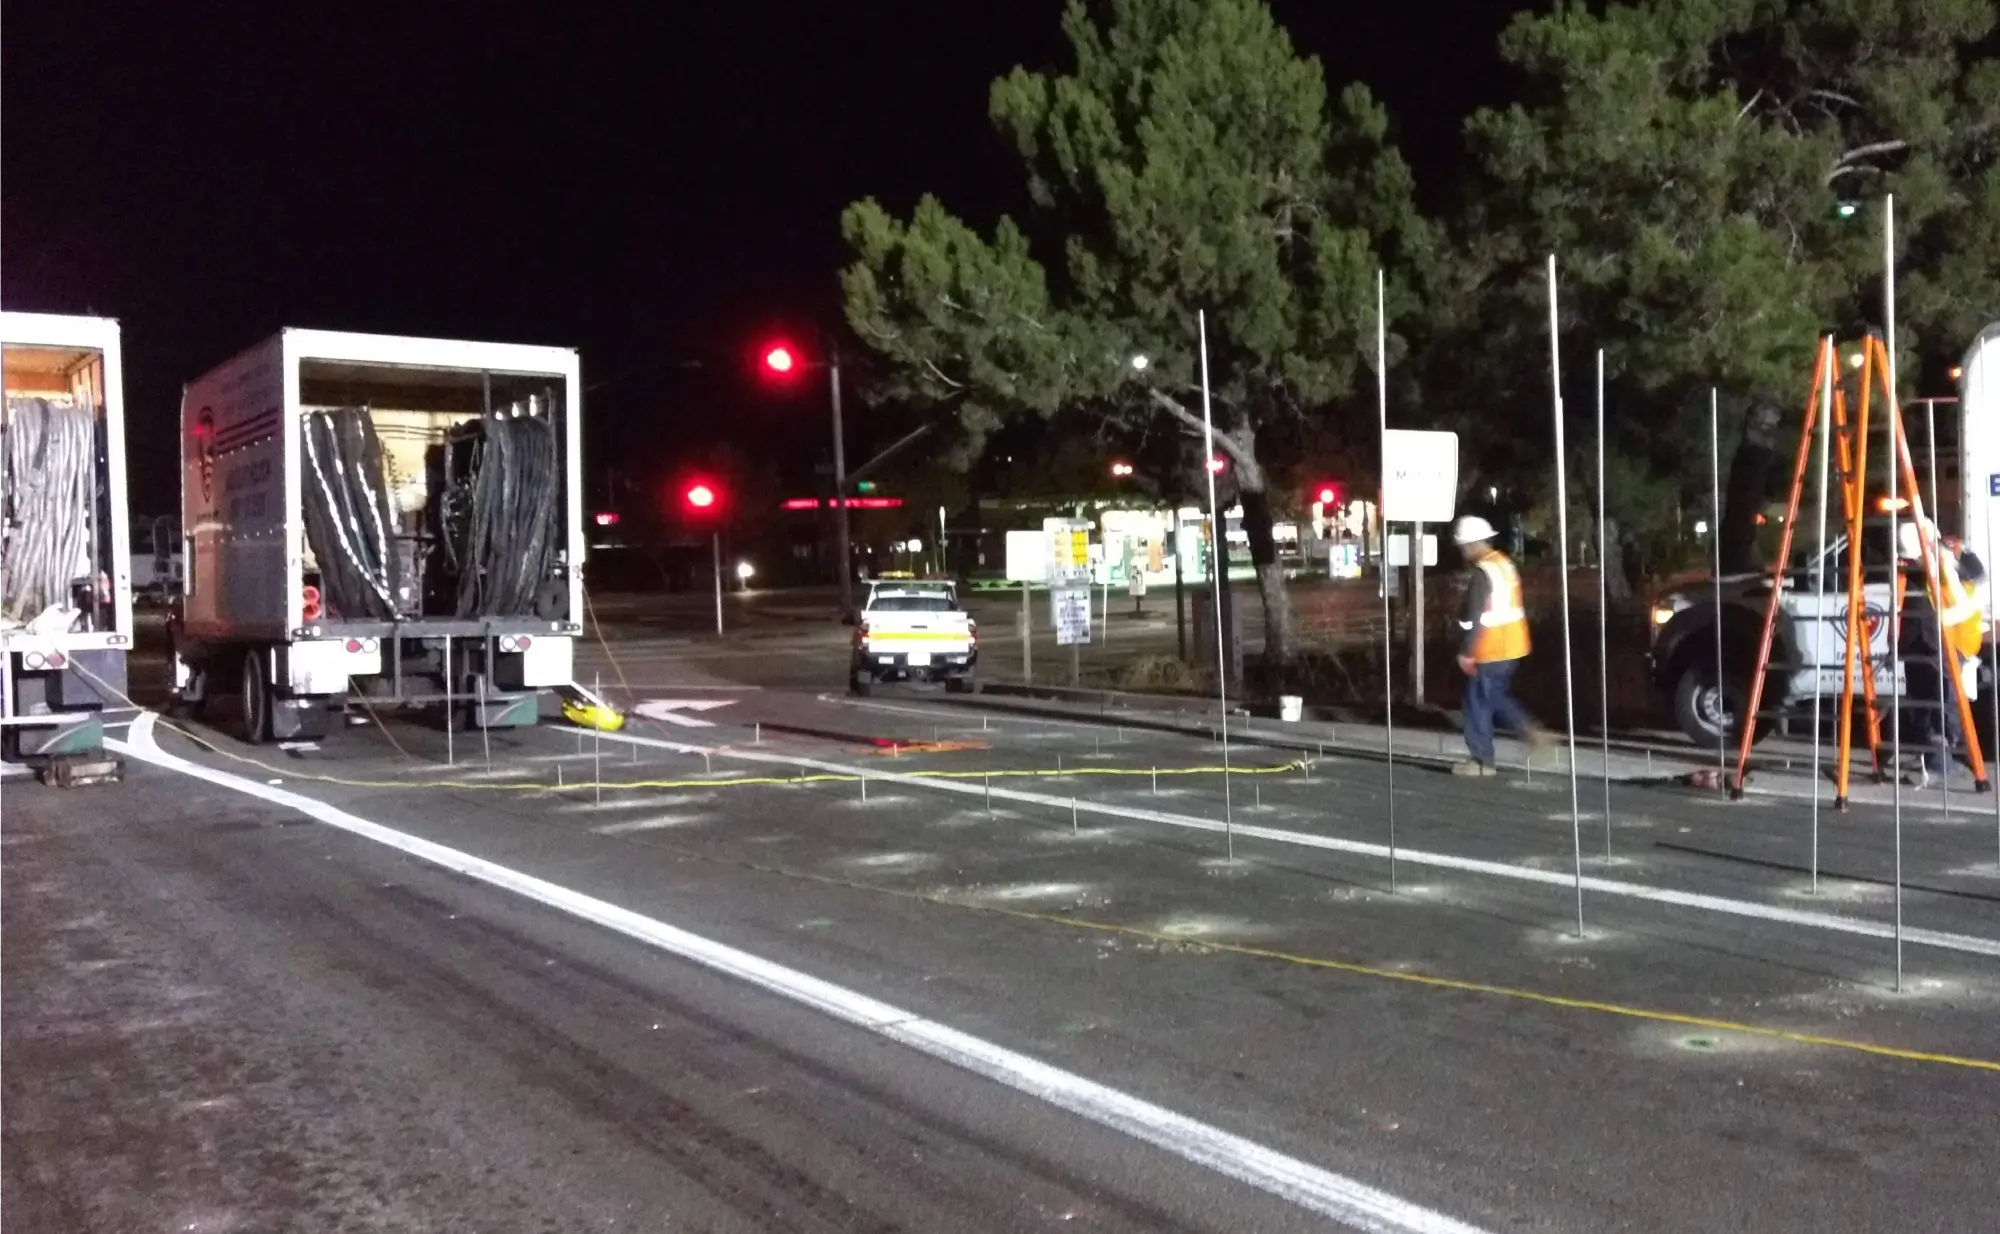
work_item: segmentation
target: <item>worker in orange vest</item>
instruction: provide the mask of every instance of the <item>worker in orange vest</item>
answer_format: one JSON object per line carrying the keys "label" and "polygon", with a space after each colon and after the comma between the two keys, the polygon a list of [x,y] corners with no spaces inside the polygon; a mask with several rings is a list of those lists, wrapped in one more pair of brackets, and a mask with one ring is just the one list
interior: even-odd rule
{"label": "worker in orange vest", "polygon": [[1459,622],[1463,635],[1456,661],[1468,680],[1464,698],[1465,738],[1470,758],[1453,766],[1455,776],[1492,776],[1496,774],[1495,721],[1541,748],[1552,741],[1510,694],[1513,675],[1532,649],[1519,574],[1514,564],[1494,547],[1496,532],[1486,519],[1468,515],[1457,522],[1454,538],[1470,570]]}
{"label": "worker in orange vest", "polygon": [[[1916,711],[1918,762],[1904,781],[1914,787],[1927,787],[1934,777],[1946,778],[1962,736],[1956,696],[1948,677],[1952,662],[1979,655],[1987,624],[1977,585],[1967,585],[1967,573],[1983,579],[1983,569],[1975,557],[1955,551],[1944,543],[1934,525],[1919,527],[1915,521],[1903,523],[1898,530],[1900,568],[1898,580],[1899,623],[1897,648],[1904,665],[1906,700]],[[1932,605],[1925,561],[1927,548],[1935,569],[1939,604]]]}

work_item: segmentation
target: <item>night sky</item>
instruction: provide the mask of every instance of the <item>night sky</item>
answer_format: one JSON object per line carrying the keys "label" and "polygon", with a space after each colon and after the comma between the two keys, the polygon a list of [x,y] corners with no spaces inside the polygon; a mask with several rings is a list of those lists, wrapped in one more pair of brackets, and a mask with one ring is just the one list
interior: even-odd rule
{"label": "night sky", "polygon": [[[1052,67],[1063,53],[1058,0],[667,0],[651,3],[510,3],[156,4],[16,1],[0,30],[0,296],[8,308],[118,316],[124,327],[135,511],[174,507],[174,423],[181,384],[285,325],[573,345],[583,350],[586,382],[623,376],[586,402],[594,458],[676,458],[721,439],[778,456],[801,477],[826,445],[819,389],[777,397],[746,377],[757,340],[782,331],[802,341],[838,325],[839,209],[866,194],[903,211],[925,189],[982,224],[1021,205],[1020,173],[986,121],[987,83],[1018,64]],[[1494,48],[1505,7],[1415,0],[1384,6],[1277,0],[1273,7],[1303,50],[1321,56],[1331,84],[1364,79],[1390,107],[1401,142],[1431,192],[1457,173],[1463,115],[1506,90]],[[855,412],[850,451],[868,444],[867,413]],[[694,359],[702,368],[646,366]]]}

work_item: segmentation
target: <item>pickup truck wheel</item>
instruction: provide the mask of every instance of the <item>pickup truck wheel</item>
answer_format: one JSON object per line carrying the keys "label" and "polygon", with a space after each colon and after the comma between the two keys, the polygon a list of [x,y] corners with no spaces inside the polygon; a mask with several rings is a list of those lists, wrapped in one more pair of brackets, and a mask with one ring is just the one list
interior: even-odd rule
{"label": "pickup truck wheel", "polygon": [[870,697],[874,681],[871,676],[858,674],[850,677],[849,688],[850,694],[857,697]]}
{"label": "pickup truck wheel", "polygon": [[[1747,701],[1747,686],[1740,678],[1728,677],[1724,690],[1716,690],[1714,667],[1700,664],[1691,664],[1684,668],[1677,681],[1673,696],[1673,709],[1677,725],[1697,745],[1712,749],[1721,740],[1734,744],[1739,735],[1737,720]],[[1756,736],[1761,738],[1768,729],[1768,723],[1758,723]]]}

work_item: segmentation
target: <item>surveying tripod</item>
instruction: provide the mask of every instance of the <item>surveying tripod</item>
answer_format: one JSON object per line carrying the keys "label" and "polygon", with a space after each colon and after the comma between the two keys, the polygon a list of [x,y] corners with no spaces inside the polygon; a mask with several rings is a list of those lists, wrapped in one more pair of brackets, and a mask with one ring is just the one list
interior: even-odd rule
{"label": "surveying tripod", "polygon": [[[1792,544],[1816,428],[1821,430],[1825,466],[1830,466],[1838,483],[1846,541],[1845,618],[1841,630],[1842,683],[1837,714],[1835,806],[1844,811],[1848,806],[1857,672],[1860,668],[1865,733],[1876,783],[1897,769],[1884,767],[1876,673],[1878,662],[1870,647],[1878,628],[1869,623],[1865,591],[1863,526],[1869,511],[1867,482],[1870,423],[1877,392],[1891,456],[1887,465],[1887,491],[1878,504],[1895,521],[1905,510],[1919,532],[1925,588],[1935,614],[1945,611],[1939,543],[1925,511],[1890,374],[1886,348],[1878,335],[1869,334],[1862,347],[1855,420],[1849,421],[1846,392],[1838,378],[1833,337],[1822,338],[1800,437],[1764,619],[1739,732],[1738,762],[1729,786],[1732,799],[1742,798],[1777,623],[1785,596]],[[1978,792],[1990,787],[1961,673],[1961,657],[1949,638],[1939,638],[1940,672],[1950,683],[1952,698],[1939,704],[1956,706]],[[1888,667],[1893,692],[1903,594],[1894,531],[1890,537],[1891,596],[1887,618],[1887,648],[1879,663]],[[1817,681],[1826,613],[1814,607],[1810,652],[1800,657]],[[1822,555],[1815,568],[1823,597],[1826,562]]]}

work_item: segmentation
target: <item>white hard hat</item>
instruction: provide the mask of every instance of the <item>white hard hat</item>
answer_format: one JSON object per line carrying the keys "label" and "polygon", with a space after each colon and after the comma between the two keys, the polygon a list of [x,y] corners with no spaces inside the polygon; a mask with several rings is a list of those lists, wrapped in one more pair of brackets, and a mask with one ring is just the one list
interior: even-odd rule
{"label": "white hard hat", "polygon": [[1914,521],[1905,521],[1898,527],[1898,541],[1901,556],[1907,559],[1916,559],[1922,556],[1922,543],[1918,526]]}
{"label": "white hard hat", "polygon": [[1485,541],[1491,541],[1497,537],[1496,531],[1486,519],[1478,516],[1466,516],[1457,521],[1453,541],[1458,545],[1465,545]]}

